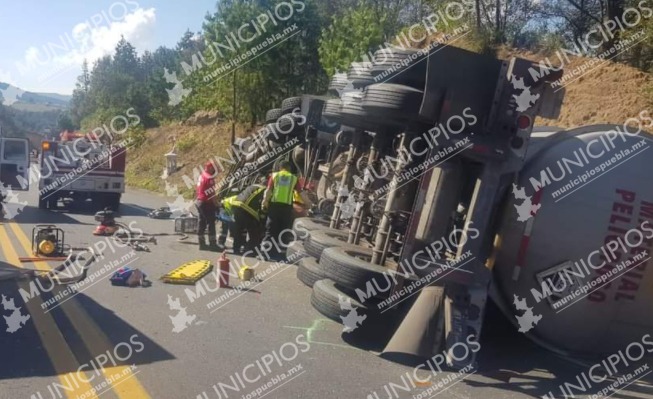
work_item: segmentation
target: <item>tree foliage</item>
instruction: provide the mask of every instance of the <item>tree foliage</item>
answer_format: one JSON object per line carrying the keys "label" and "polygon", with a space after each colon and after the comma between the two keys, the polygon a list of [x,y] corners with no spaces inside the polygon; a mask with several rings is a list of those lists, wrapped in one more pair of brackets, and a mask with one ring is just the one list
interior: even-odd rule
{"label": "tree foliage", "polygon": [[[351,62],[365,59],[381,45],[394,42],[395,35],[407,32],[411,24],[423,24],[426,18],[438,14],[437,32],[447,32],[465,23],[474,31],[464,39],[481,45],[468,47],[483,51],[506,44],[535,50],[574,49],[574,43],[611,19],[620,18],[628,7],[641,9],[641,0],[458,0],[466,11],[461,19],[448,21],[443,18],[451,3],[446,0],[220,0],[214,12],[207,14],[201,32],[185,31],[174,48],[163,47],[138,54],[135,48],[123,38],[117,44],[113,54],[99,59],[90,67],[85,61],[71,100],[70,120],[75,127],[92,128],[133,107],[145,127],[186,118],[199,110],[217,110],[227,118],[252,124],[260,122],[268,109],[278,107],[284,98],[305,93],[323,94],[331,76],[338,71],[346,71]],[[649,40],[635,40],[641,29],[648,38],[653,32],[653,16],[645,16],[636,26],[618,30],[603,46],[610,46],[620,40],[632,40],[632,44],[614,58],[648,71],[653,66],[653,46]],[[286,19],[277,16],[289,13],[285,4],[292,4],[292,16]]]}
{"label": "tree foliage", "polygon": [[324,29],[320,39],[319,55],[321,64],[330,77],[338,71],[346,72],[352,62],[361,60],[384,42],[384,17],[379,18],[376,12],[372,8],[364,7],[356,9],[348,9],[341,15],[333,16],[331,25]]}
{"label": "tree foliage", "polygon": [[[241,121],[255,122],[263,117],[267,109],[276,107],[283,98],[307,92],[317,92],[325,86],[326,79],[318,58],[317,46],[322,22],[315,0],[294,3],[292,17],[285,22],[274,15],[275,23],[259,24],[260,34],[250,29],[243,34],[244,41],[235,35],[246,21],[257,21],[270,10],[277,10],[277,5],[290,3],[280,0],[264,0],[251,2],[222,1],[218,5],[216,13],[207,16],[204,25],[203,35],[205,48],[197,59],[203,60],[203,67],[190,76],[189,83],[193,91],[185,107],[188,112],[199,109],[216,109],[228,116]],[[234,116],[233,107],[234,89],[236,93],[236,110]],[[185,59],[186,65],[193,66],[192,57]],[[251,50],[256,48],[256,55]]]}

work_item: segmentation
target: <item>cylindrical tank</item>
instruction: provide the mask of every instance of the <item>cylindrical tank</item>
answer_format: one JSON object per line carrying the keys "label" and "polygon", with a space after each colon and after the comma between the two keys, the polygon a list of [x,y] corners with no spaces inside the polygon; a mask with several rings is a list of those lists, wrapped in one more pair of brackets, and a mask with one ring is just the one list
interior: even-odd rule
{"label": "cylindrical tank", "polygon": [[507,202],[495,242],[494,284],[496,284],[495,300],[503,301],[503,307],[521,331],[544,343],[566,352],[590,355],[613,353],[653,331],[653,272],[649,255],[653,245],[653,164],[652,135],[634,128],[612,125],[596,125],[570,130],[533,136],[526,164],[518,176],[516,184],[508,189]]}

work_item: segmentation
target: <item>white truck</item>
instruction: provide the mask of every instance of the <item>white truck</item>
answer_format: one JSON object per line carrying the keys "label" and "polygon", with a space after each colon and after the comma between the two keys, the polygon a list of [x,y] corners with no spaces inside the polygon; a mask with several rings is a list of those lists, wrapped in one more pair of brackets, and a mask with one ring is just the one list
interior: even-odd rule
{"label": "white truck", "polygon": [[39,209],[51,209],[56,208],[60,200],[66,201],[71,200],[76,204],[90,199],[97,206],[103,208],[108,207],[115,211],[119,209],[121,197],[125,190],[125,177],[126,151],[124,147],[105,144],[90,135],[73,134],[62,135],[61,141],[43,141],[41,147],[39,189]]}
{"label": "white truck", "polygon": [[29,141],[24,138],[15,138],[3,137],[0,130],[0,219],[3,214],[3,204],[12,191],[25,191],[29,189],[29,181],[28,177],[30,157],[29,156],[30,150]]}

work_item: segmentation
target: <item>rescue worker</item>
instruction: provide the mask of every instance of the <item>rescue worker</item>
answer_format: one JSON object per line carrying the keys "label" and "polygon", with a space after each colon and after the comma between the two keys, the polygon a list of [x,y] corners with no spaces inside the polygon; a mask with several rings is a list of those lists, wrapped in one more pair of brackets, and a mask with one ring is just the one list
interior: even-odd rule
{"label": "rescue worker", "polygon": [[[215,180],[216,170],[211,160],[205,164],[204,169],[201,174],[198,181],[196,193],[196,199],[195,204],[199,214],[198,238],[200,250],[212,250],[217,251],[218,247],[216,241],[216,228],[215,228],[217,204],[216,203],[216,193]],[[209,244],[207,247],[205,237],[205,233],[208,228]]]}
{"label": "rescue worker", "polygon": [[280,237],[281,232],[292,227],[293,219],[293,200],[298,181],[298,178],[290,172],[290,163],[284,160],[279,163],[279,171],[272,174],[268,182],[263,201],[262,210],[268,214],[266,225],[266,235],[264,241],[272,244],[271,250],[275,253],[277,245],[289,243]]}
{"label": "rescue worker", "polygon": [[226,242],[229,233],[230,231],[233,238],[234,234],[233,230],[234,224],[233,203],[236,199],[238,195],[233,195],[235,196],[228,197],[220,201],[221,208],[220,209],[218,218],[221,223],[221,228],[220,233],[218,239],[218,246],[220,251],[224,250]]}
{"label": "rescue worker", "polygon": [[265,186],[257,185],[252,185],[240,193],[232,203],[232,209],[234,218],[233,231],[234,242],[233,249],[234,254],[242,254],[241,250],[244,245],[246,251],[253,251],[261,242],[264,236],[263,223],[260,211],[265,191]]}

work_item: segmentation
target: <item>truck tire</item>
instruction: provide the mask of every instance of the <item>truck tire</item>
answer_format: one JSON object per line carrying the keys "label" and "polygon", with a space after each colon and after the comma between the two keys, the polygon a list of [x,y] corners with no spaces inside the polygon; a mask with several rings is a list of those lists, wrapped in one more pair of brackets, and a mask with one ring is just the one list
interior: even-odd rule
{"label": "truck tire", "polygon": [[343,125],[366,130],[376,131],[379,126],[378,120],[372,119],[366,109],[362,108],[363,100],[363,94],[359,92],[349,92],[342,95],[342,105],[340,111],[340,120]]}
{"label": "truck tire", "polygon": [[286,259],[288,264],[297,264],[300,260],[309,256],[307,252],[304,249],[302,241],[294,241],[287,245],[286,252]]}
{"label": "truck tire", "polygon": [[117,213],[120,209],[121,199],[121,194],[111,194],[107,202],[107,206],[112,210]]}
{"label": "truck tire", "polygon": [[322,115],[325,119],[336,123],[340,123],[340,110],[343,102],[339,99],[330,99],[325,101],[323,110]]}
{"label": "truck tire", "polygon": [[[325,274],[331,279],[343,287],[353,290],[360,289],[364,291],[368,282],[376,281],[375,286],[382,287],[386,287],[389,283],[393,282],[393,272],[388,268],[370,263],[367,259],[371,259],[372,253],[372,249],[363,248],[361,247],[357,248],[350,245],[345,247],[332,247],[324,250],[320,259],[320,264],[323,268]],[[391,290],[389,289],[378,296],[388,295]]]}
{"label": "truck tire", "polygon": [[333,247],[350,245],[347,244],[348,232],[332,229],[326,230],[314,230],[309,233],[309,237],[304,242],[304,247],[307,253],[319,260],[320,260],[323,251],[328,248]]}
{"label": "truck tire", "polygon": [[309,237],[308,232],[315,230],[320,230],[328,228],[330,223],[328,220],[306,217],[302,217],[300,218],[296,218],[293,223],[293,230],[295,233],[298,240],[304,240]]}
{"label": "truck tire", "polygon": [[347,317],[351,310],[341,308],[341,302],[350,303],[352,308],[356,310],[357,314],[366,317],[360,324],[368,324],[370,318],[375,318],[377,312],[359,301],[344,291],[334,281],[327,279],[322,279],[315,282],[313,286],[313,291],[311,297],[311,305],[319,312],[330,319],[343,325],[343,318]]}
{"label": "truck tire", "polygon": [[304,258],[299,261],[298,265],[297,274],[297,278],[303,283],[310,287],[314,286],[315,282],[326,278],[320,266],[315,258],[309,256]]}
{"label": "truck tire", "polygon": [[274,108],[276,109],[271,109],[267,111],[265,118],[265,123],[272,123],[276,122],[278,118],[282,115],[282,112],[280,108]]}
{"label": "truck tire", "polygon": [[280,108],[283,115],[293,112],[294,109],[299,108],[301,109],[302,102],[302,98],[300,97],[291,97],[283,100]]}
{"label": "truck tire", "polygon": [[333,76],[328,87],[328,94],[339,97],[343,90],[346,86],[348,82],[347,74],[343,73],[338,73],[333,75]]}
{"label": "truck tire", "polygon": [[423,96],[423,91],[407,86],[387,83],[369,85],[365,90],[361,106],[367,113],[375,118],[381,119],[385,121],[391,121],[395,120],[399,122],[418,119]]}
{"label": "truck tire", "polygon": [[275,143],[282,143],[284,140],[286,135],[280,133],[278,129],[277,128],[276,123],[270,123],[265,126],[265,131],[263,134],[263,138]]}
{"label": "truck tire", "polygon": [[350,67],[347,74],[347,80],[357,89],[363,88],[371,84],[376,83],[374,77],[371,73],[372,63],[368,62],[353,62]]}
{"label": "truck tire", "polygon": [[280,136],[287,137],[292,136],[301,131],[303,125],[300,125],[301,118],[296,116],[293,114],[285,114],[278,119],[276,123],[276,129]]}

